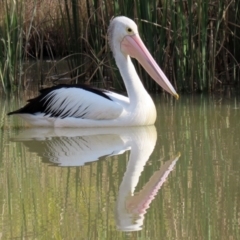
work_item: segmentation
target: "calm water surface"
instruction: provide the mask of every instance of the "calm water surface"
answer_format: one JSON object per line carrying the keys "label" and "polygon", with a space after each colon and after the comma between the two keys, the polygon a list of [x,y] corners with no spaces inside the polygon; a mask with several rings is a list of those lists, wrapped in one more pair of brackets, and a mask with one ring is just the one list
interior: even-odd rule
{"label": "calm water surface", "polygon": [[154,96],[158,113],[158,118],[155,126],[127,128],[91,129],[59,129],[29,128],[16,117],[6,117],[6,113],[23,105],[25,100],[37,93],[29,91],[26,96],[20,96],[22,100],[17,96],[7,100],[2,98],[0,107],[0,239],[114,239],[205,239],[240,239],[240,100],[238,96],[181,96],[180,100],[176,101],[170,97]]}

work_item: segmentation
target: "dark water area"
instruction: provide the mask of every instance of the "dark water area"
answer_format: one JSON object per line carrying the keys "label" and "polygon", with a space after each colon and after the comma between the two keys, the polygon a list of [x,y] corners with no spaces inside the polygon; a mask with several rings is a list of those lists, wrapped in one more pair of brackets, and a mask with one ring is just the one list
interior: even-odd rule
{"label": "dark water area", "polygon": [[6,113],[22,106],[27,99],[36,95],[36,91],[27,91],[26,95],[17,96],[10,99],[1,98],[0,110],[0,239],[168,239],[239,239],[240,209],[240,98],[238,94],[193,95],[182,95],[178,101],[162,95],[154,95],[153,98],[157,108],[158,116],[155,126],[124,128],[76,129],[30,128],[21,120],[16,117],[7,117]]}

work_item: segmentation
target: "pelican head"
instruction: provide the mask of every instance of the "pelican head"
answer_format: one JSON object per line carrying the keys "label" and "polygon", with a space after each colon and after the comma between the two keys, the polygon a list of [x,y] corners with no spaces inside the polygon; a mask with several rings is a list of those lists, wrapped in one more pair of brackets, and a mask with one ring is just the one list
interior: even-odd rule
{"label": "pelican head", "polygon": [[140,37],[138,32],[138,28],[134,21],[124,16],[120,16],[113,19],[110,24],[108,31],[108,35],[109,41],[110,46],[115,58],[120,54],[121,54],[127,58],[129,57],[136,58],[139,62],[145,69],[148,73],[161,87],[172,95],[178,100],[179,97],[175,90],[168,79],[153,58],[142,41]]}
{"label": "pelican head", "polygon": [[112,21],[111,21],[109,26],[108,31],[109,44],[114,55],[118,50],[121,51],[121,43],[126,36],[130,36],[136,34],[138,34],[138,28],[134,21],[126,17],[122,16],[114,18]]}

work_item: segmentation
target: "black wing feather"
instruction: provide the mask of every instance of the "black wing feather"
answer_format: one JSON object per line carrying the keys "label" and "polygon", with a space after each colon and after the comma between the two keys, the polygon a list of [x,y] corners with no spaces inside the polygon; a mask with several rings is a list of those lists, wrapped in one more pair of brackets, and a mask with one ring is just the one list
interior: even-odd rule
{"label": "black wing feather", "polygon": [[[79,88],[94,93],[107,99],[111,101],[112,101],[110,97],[109,96],[105,94],[106,90],[99,89],[85,85],[81,84],[69,85],[65,84],[61,84],[59,85],[48,88],[43,89],[39,91],[40,95],[35,98],[31,99],[30,99],[26,102],[28,102],[24,107],[12,112],[9,112],[8,115],[19,114],[28,114],[45,113],[45,115],[51,114],[49,115],[52,117],[58,117],[61,115],[61,111],[51,112],[50,111],[48,107],[48,105],[51,101],[53,97],[53,96],[49,97],[45,97],[49,94],[55,90],[63,88]],[[66,116],[61,116],[62,119]],[[65,98],[62,103],[63,104],[65,100]],[[87,113],[83,114],[84,115]]]}

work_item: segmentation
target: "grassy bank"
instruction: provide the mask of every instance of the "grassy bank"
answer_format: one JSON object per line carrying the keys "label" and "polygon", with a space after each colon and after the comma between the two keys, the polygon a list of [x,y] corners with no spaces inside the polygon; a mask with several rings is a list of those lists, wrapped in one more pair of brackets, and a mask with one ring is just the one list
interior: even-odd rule
{"label": "grassy bank", "polygon": [[[226,85],[233,86],[239,86],[240,38],[240,3],[236,1],[223,0],[189,1],[162,0],[156,1],[134,1],[126,0],[111,1],[107,0],[88,0],[84,1],[70,0],[36,0],[16,1],[2,0],[0,4],[0,81],[5,92],[21,87],[25,82],[22,62],[32,59],[36,60],[37,67],[39,74],[38,83],[44,84],[47,79],[51,81],[67,77],[74,82],[81,82],[90,83],[96,82],[103,87],[123,88],[121,79],[117,71],[107,43],[106,34],[109,21],[113,16],[124,15],[134,19],[138,24],[141,35],[148,48],[179,92],[217,91]],[[149,91],[158,91],[159,87],[149,79],[146,73],[137,65],[142,80]],[[42,71],[42,66],[44,59],[52,59],[52,68],[47,72]],[[62,60],[67,60],[68,72],[61,72],[61,67],[57,67]]]}

